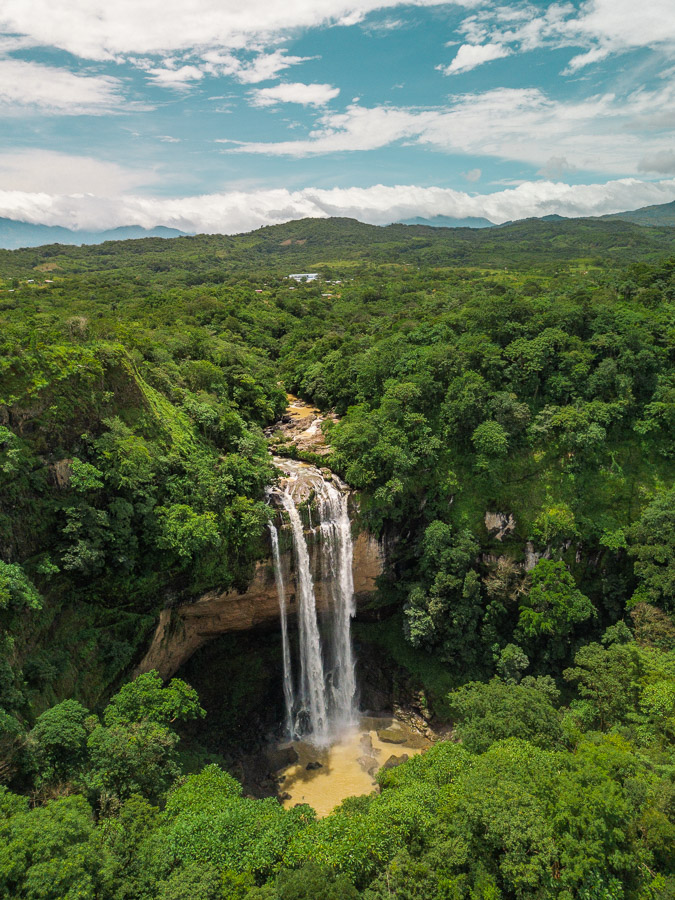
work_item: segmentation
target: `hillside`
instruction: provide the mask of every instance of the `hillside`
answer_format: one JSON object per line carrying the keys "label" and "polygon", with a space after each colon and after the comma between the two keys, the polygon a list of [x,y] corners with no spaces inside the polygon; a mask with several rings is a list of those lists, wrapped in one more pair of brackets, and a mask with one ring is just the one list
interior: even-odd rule
{"label": "hillside", "polygon": [[610,215],[603,216],[603,220],[619,220],[629,222],[643,226],[656,227],[671,227],[675,225],[675,200],[669,203],[647,206],[635,210],[622,212]]}
{"label": "hillside", "polygon": [[146,283],[194,284],[257,271],[302,272],[346,262],[373,264],[391,263],[416,266],[451,267],[464,266],[498,268],[526,266],[550,272],[575,261],[586,267],[660,258],[675,248],[675,228],[662,227],[644,228],[629,223],[588,219],[553,221],[530,219],[497,228],[453,229],[414,225],[371,226],[352,219],[300,219],[235,236],[199,235],[166,241],[155,238],[87,247],[64,247],[58,244],[13,252],[0,250],[0,270],[7,276],[28,277],[33,270],[82,275],[93,272],[98,277],[144,279]]}

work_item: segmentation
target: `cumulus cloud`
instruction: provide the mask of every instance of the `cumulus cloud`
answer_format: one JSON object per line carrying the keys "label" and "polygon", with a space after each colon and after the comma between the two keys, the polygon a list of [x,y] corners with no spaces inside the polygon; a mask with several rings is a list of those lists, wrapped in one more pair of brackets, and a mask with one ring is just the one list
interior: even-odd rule
{"label": "cumulus cloud", "polygon": [[198,67],[191,65],[183,65],[175,68],[171,66],[156,67],[150,68],[147,71],[149,81],[158,86],[181,90],[185,90],[189,88],[191,84],[200,80],[204,77],[204,72]]}
{"label": "cumulus cloud", "polygon": [[455,57],[448,66],[436,67],[446,75],[451,75],[466,72],[487,62],[508,56],[512,50],[500,43],[489,43],[487,44],[463,44],[459,49]]}
{"label": "cumulus cloud", "polygon": [[[49,0],[4,0],[0,12],[0,30],[12,35],[29,37],[36,45],[55,46],[83,58],[99,60],[114,59],[133,54],[162,55],[199,47],[205,49],[245,49],[257,41],[265,44],[296,29],[339,23],[346,24],[360,22],[368,13],[404,6],[434,6],[447,4],[447,0],[293,0],[287,3],[272,3],[267,0],[249,0],[245,4],[229,0],[117,0],[81,0],[69,3],[68,15],[64,14],[63,5]],[[473,6],[479,0],[456,0],[460,5]]]}
{"label": "cumulus cloud", "polygon": [[651,0],[638,8],[632,0],[586,0],[577,7],[571,3],[554,2],[545,6],[524,0],[515,3],[484,7],[466,18],[459,28],[471,44],[482,44],[486,42],[508,45],[514,50],[528,51],[543,47],[558,48],[579,47],[582,51],[571,58],[565,70],[568,75],[618,53],[633,49],[646,48],[667,53],[675,47],[675,18],[672,7],[672,0]]}
{"label": "cumulus cloud", "polygon": [[119,109],[124,103],[119,79],[108,76],[88,76],[75,74],[67,69],[43,65],[33,62],[7,58],[0,60],[0,114],[38,112],[43,115],[96,115]]}
{"label": "cumulus cloud", "polygon": [[228,142],[232,152],[298,157],[349,151],[368,151],[401,141],[424,146],[437,151],[486,156],[544,166],[552,159],[564,159],[568,169],[631,174],[638,172],[638,161],[644,157],[672,147],[672,121],[675,114],[675,84],[668,84],[656,91],[639,91],[622,98],[609,94],[569,101],[554,101],[537,88],[501,88],[481,93],[456,96],[448,106],[428,109],[387,106],[368,107],[352,104],[343,112],[326,112],[319,116],[315,127],[306,138],[277,142]]}
{"label": "cumulus cloud", "polygon": [[28,192],[17,190],[0,190],[0,215],[35,223],[64,225],[82,229],[98,229],[135,224],[148,228],[163,225],[189,231],[230,234],[304,217],[349,216],[374,224],[385,224],[414,216],[485,217],[496,223],[527,217],[557,213],[565,216],[600,215],[672,200],[675,196],[675,178],[658,182],[643,182],[636,179],[622,179],[589,185],[571,185],[549,181],[529,182],[490,194],[476,195],[445,188],[408,185],[375,185],[364,188],[236,191],[182,198],[147,197],[128,195],[106,198],[89,194],[72,195]]}
{"label": "cumulus cloud", "polygon": [[329,84],[282,83],[272,87],[259,89],[253,92],[251,102],[253,106],[264,107],[271,106],[281,103],[293,103],[317,107],[323,106],[339,95],[340,90]]}

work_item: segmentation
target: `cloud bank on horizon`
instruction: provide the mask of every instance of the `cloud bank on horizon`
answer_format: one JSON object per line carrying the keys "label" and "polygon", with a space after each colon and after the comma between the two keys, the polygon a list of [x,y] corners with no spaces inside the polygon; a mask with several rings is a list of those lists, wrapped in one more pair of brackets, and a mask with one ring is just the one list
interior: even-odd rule
{"label": "cloud bank on horizon", "polygon": [[265,0],[190,0],[5,0],[0,9],[0,116],[5,120],[0,158],[0,216],[77,228],[168,225],[186,230],[232,233],[303,216],[347,215],[378,225],[414,216],[483,216],[497,223],[533,215],[597,215],[675,199],[675,8],[670,0],[653,0],[638,9],[626,0],[586,0],[570,2],[475,0],[291,0],[282,6]]}

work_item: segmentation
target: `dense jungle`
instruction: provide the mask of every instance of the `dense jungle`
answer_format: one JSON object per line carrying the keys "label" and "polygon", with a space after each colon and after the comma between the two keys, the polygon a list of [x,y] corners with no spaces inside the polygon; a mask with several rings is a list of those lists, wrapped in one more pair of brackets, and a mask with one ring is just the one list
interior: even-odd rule
{"label": "dense jungle", "polygon": [[[133,240],[83,247],[52,245],[0,254],[0,897],[49,900],[674,900],[675,889],[675,229],[608,220],[526,221],[478,231],[398,225],[380,228],[345,219],[300,220],[242,235]],[[202,648],[171,678],[137,670],[163,610],[191,604],[210,591],[242,593],[269,552],[267,488],[278,478],[271,452],[331,469],[358,494],[358,526],[386,548],[384,570],[353,624],[357,652],[444,733],[428,750],[378,775],[376,791],[346,800],[324,818],[304,803],[285,809],[275,796],[254,796],[241,782],[236,755],[266,713],[281,721],[282,709],[267,702],[270,680],[281,690],[281,651],[275,630],[228,636]],[[276,429],[291,393],[325,412],[326,456],[298,448]],[[288,279],[290,273],[319,273],[314,281]]]}

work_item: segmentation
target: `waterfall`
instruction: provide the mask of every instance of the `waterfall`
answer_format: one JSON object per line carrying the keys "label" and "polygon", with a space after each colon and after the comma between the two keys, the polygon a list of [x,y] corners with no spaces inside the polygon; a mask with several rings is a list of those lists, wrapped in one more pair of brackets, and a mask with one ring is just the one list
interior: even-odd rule
{"label": "waterfall", "polygon": [[317,503],[319,514],[323,558],[332,596],[332,664],[330,668],[331,711],[333,720],[339,728],[354,723],[354,703],[356,691],[355,666],[351,637],[351,619],[355,613],[353,575],[353,549],[346,497],[329,482],[323,481],[323,490],[317,493]]}
{"label": "waterfall", "polygon": [[290,493],[286,491],[281,497],[284,508],[288,513],[291,523],[296,564],[300,658],[300,676],[299,699],[309,718],[309,724],[313,738],[318,743],[325,743],[328,737],[328,724],[325,685],[321,643],[316,611],[316,600],[313,581],[310,569],[310,561],[301,518]]}
{"label": "waterfall", "polygon": [[291,661],[286,604],[286,596],[279,549],[278,532],[274,524],[269,523],[269,528],[271,540],[276,584],[279,602],[282,637],[283,676],[283,688],[286,714],[285,721],[285,729],[288,734],[292,734],[294,723],[293,715],[294,701],[294,696],[291,665]]}
{"label": "waterfall", "polygon": [[[293,689],[286,609],[286,587],[280,561],[277,529],[270,527],[275,575],[281,611],[284,692],[287,725],[290,736],[307,734],[312,742],[325,745],[336,734],[355,721],[355,663],[351,639],[351,619],[355,612],[353,577],[353,548],[346,496],[316,469],[289,461],[275,460],[289,477],[283,490],[274,488],[269,492],[277,497],[290,520],[294,550],[298,620],[299,670],[297,693]],[[296,492],[304,499],[314,496],[319,521],[315,531],[320,541],[323,585],[329,599],[326,634],[322,636],[317,614],[315,589],[310,566],[310,558],[302,521],[296,505]]]}

